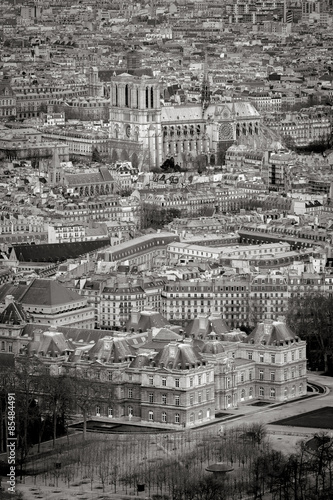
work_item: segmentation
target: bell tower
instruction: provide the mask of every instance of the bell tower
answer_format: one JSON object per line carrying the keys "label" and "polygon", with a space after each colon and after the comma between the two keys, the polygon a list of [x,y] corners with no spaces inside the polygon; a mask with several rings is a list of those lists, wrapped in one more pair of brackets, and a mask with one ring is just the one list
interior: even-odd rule
{"label": "bell tower", "polygon": [[111,81],[110,92],[110,134],[111,146],[119,152],[119,148],[122,148],[121,152],[124,156],[127,148],[129,154],[133,150],[140,154],[141,159],[142,169],[148,171],[158,166],[162,163],[161,109],[160,100],[160,88],[157,80],[148,76],[144,75],[140,77],[130,75],[125,73],[118,76],[114,76]]}

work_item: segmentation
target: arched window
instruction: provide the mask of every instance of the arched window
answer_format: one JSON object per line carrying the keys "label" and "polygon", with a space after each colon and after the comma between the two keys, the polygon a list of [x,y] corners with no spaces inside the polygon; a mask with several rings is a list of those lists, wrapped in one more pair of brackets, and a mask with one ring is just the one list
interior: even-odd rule
{"label": "arched window", "polygon": [[201,411],[199,411],[198,417],[199,421],[202,421],[203,417],[203,412]]}
{"label": "arched window", "polygon": [[291,396],[294,397],[295,397],[296,391],[296,387],[294,386],[292,386],[291,392]]}
{"label": "arched window", "polygon": [[231,402],[232,400],[231,395],[228,395],[227,398],[227,406],[228,408],[231,407]]}
{"label": "arched window", "polygon": [[100,406],[97,405],[96,408],[96,416],[100,416]]}
{"label": "arched window", "polygon": [[181,414],[177,413],[175,415],[175,423],[178,424],[180,423],[180,415]]}
{"label": "arched window", "polygon": [[131,417],[133,416],[133,407],[129,406],[128,409],[128,416]]}
{"label": "arched window", "polygon": [[303,394],[303,384],[300,384],[299,387],[299,393],[300,395]]}
{"label": "arched window", "polygon": [[274,399],[275,399],[276,395],[276,391],[275,388],[271,388],[270,391],[270,397]]}
{"label": "arched window", "polygon": [[250,387],[249,392],[249,399],[252,399],[253,397],[253,387]]}
{"label": "arched window", "polygon": [[242,389],[241,392],[241,401],[244,401],[245,397],[245,389]]}
{"label": "arched window", "polygon": [[149,411],[148,415],[149,421],[154,421],[154,418],[153,411]]}
{"label": "arched window", "polygon": [[260,397],[264,397],[264,388],[263,387],[259,387],[259,395]]}
{"label": "arched window", "polygon": [[113,411],[111,407],[109,407],[108,410],[108,417],[111,418],[113,417]]}
{"label": "arched window", "polygon": [[194,413],[191,413],[190,416],[190,423],[193,424],[195,420],[194,415]]}

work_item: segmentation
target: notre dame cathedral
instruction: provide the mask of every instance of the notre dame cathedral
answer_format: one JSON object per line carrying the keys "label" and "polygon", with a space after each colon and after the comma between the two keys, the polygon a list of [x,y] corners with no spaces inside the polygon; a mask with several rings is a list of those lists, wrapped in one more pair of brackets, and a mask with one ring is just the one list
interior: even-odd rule
{"label": "notre dame cathedral", "polygon": [[141,166],[142,170],[149,171],[159,166],[167,159],[173,157],[175,162],[182,166],[188,166],[194,158],[200,155],[205,155],[208,163],[219,165],[223,163],[226,149],[236,142],[246,137],[255,139],[260,133],[260,127],[261,117],[257,110],[248,102],[238,101],[226,103],[210,103],[208,90],[202,92],[201,104],[174,104],[163,102],[160,84],[155,78],[146,75],[140,76],[133,76],[127,73],[111,77],[110,88],[110,153],[112,161],[123,160],[131,160],[134,166]]}

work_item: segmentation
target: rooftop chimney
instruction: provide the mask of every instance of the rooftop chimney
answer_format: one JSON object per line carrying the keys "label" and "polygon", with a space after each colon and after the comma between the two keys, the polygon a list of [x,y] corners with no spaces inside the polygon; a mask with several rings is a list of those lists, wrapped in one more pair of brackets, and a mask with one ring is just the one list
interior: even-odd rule
{"label": "rooftop chimney", "polygon": [[12,295],[7,295],[5,298],[5,307],[6,307],[10,304],[14,302],[14,296]]}

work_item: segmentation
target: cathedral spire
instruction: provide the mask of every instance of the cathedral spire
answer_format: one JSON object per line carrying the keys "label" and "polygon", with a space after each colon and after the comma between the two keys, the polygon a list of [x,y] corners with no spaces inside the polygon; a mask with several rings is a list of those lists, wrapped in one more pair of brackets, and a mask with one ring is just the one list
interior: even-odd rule
{"label": "cathedral spire", "polygon": [[207,108],[210,102],[211,92],[209,80],[208,75],[208,68],[207,55],[207,51],[205,54],[204,68],[204,72],[202,84],[201,95],[201,101],[203,109]]}

